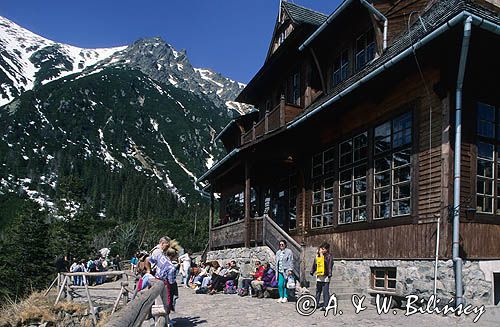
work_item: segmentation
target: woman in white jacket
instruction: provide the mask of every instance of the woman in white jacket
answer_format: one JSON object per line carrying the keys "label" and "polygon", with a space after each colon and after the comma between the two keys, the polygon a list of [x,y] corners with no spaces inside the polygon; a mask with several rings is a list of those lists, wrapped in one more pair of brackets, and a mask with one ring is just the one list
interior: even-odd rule
{"label": "woman in white jacket", "polygon": [[284,239],[279,242],[279,249],[276,253],[276,275],[278,282],[278,288],[279,296],[278,303],[283,303],[288,302],[287,288],[286,287],[288,276],[292,275],[293,267],[293,254],[291,250],[287,248],[287,243]]}

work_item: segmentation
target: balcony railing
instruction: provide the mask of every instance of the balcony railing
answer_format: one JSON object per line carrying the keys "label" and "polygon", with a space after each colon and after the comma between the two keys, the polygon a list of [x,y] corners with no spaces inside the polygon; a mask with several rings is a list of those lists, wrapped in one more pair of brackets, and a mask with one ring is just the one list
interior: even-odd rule
{"label": "balcony railing", "polygon": [[296,105],[286,103],[283,97],[278,105],[270,111],[266,111],[264,118],[258,122],[254,122],[254,124],[251,129],[241,135],[241,145],[248,143],[257,139],[272,131],[284,126],[291,121],[302,112],[302,108]]}
{"label": "balcony railing", "polygon": [[[215,227],[212,226],[210,244],[211,248],[227,248],[243,246],[245,242],[245,234],[246,232],[244,219],[238,221]],[[263,219],[262,217],[250,218],[250,240],[252,244],[262,244]]]}

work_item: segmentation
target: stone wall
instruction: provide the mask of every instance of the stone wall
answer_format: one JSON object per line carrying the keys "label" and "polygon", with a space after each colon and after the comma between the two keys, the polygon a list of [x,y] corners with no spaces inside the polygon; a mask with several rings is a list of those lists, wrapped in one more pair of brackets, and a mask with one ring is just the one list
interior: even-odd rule
{"label": "stone wall", "polygon": [[258,259],[261,263],[269,262],[274,269],[275,255],[269,247],[265,246],[249,248],[237,248],[221,250],[209,251],[207,254],[207,261],[217,260],[222,265],[234,259],[240,268],[241,275],[245,277],[254,272],[255,267],[255,263]]}
{"label": "stone wall", "polygon": [[[348,282],[354,287],[363,289],[366,295],[371,287],[371,267],[397,267],[397,282],[396,287],[397,293],[404,295],[415,294],[427,298],[433,294],[434,284],[434,261],[430,260],[341,260],[335,261],[334,268],[334,274],[340,279]],[[492,304],[493,289],[491,281],[487,281],[484,273],[480,268],[479,261],[465,261],[463,268],[464,297],[467,302],[475,305]],[[437,297],[444,302],[454,297],[455,291],[455,286],[453,264],[452,260],[440,260],[438,263],[437,286]]]}

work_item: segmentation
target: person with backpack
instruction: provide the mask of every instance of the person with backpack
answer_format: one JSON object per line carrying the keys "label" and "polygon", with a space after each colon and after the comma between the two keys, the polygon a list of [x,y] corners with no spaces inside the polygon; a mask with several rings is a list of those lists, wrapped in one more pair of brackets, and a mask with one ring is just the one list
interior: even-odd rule
{"label": "person with backpack", "polygon": [[276,275],[278,281],[278,285],[279,299],[276,301],[279,303],[284,303],[288,302],[287,285],[287,281],[289,277],[293,275],[293,254],[291,250],[287,248],[287,243],[284,239],[279,242],[279,249],[276,253]]}
{"label": "person with backpack", "polygon": [[320,310],[325,311],[328,304],[330,296],[329,291],[329,286],[332,275],[333,265],[333,256],[329,253],[330,247],[328,242],[323,242],[319,247],[310,273],[312,277],[314,274],[316,277],[316,302],[319,307],[321,294],[323,293],[323,303]]}

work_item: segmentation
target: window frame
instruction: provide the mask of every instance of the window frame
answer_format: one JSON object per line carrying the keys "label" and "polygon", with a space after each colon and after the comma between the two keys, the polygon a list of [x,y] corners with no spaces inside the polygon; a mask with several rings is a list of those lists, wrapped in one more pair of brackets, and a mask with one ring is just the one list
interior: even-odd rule
{"label": "window frame", "polygon": [[[333,62],[332,69],[332,86],[334,87],[341,83],[349,77],[350,71],[350,66],[349,53],[348,48],[343,48],[340,52],[335,58]],[[340,76],[337,82],[336,76]],[[343,58],[345,54],[345,63]]]}
{"label": "window frame", "polygon": [[[373,290],[377,290],[389,292],[396,292],[397,288],[397,267],[371,267],[371,276],[370,285]],[[384,280],[384,287],[376,286],[376,282],[380,280]],[[377,277],[377,272],[383,272],[384,277]],[[394,282],[394,288],[389,287],[389,282]],[[394,272],[394,277],[389,277],[389,272]]]}
{"label": "window frame", "polygon": [[[315,230],[325,228],[330,228],[335,226],[336,207],[335,203],[337,195],[335,191],[336,187],[335,172],[336,172],[335,161],[336,147],[334,146],[326,149],[312,156],[311,181],[311,211],[310,228]],[[315,168],[318,168],[321,167],[321,174],[315,175]],[[328,189],[331,193],[331,198],[326,199],[326,193]],[[313,161],[321,156],[321,164],[316,163]],[[325,221],[327,215],[330,215],[330,223],[326,224]],[[328,164],[331,168],[325,172],[325,167]],[[327,180],[330,183],[329,187],[325,187]],[[332,211],[325,211],[328,207],[330,207]],[[320,221],[319,225],[314,223],[319,219]],[[320,208],[319,212],[315,212],[316,208]],[[325,156],[328,153],[330,157]]]}
{"label": "window frame", "polygon": [[[397,218],[411,217],[415,206],[412,200],[413,186],[416,181],[414,179],[414,167],[413,150],[416,141],[414,135],[415,127],[413,111],[405,111],[373,127],[374,133],[372,141],[373,143],[373,155],[372,159],[373,167],[373,186],[371,190],[372,194],[372,221],[378,221],[389,220]],[[387,124],[391,125],[388,136],[387,133],[384,138],[389,138],[389,148],[377,152],[377,128]],[[383,216],[377,215],[377,206],[383,206],[385,201],[377,201],[378,192],[383,192],[387,190],[389,193],[388,207],[389,216]],[[398,214],[394,214],[394,203],[398,202],[408,201],[408,213]],[[394,130],[394,122],[408,115],[410,122],[410,127],[405,127],[400,130]],[[395,182],[396,170],[402,170],[406,168],[409,168],[408,175],[408,181],[399,182]],[[410,133],[405,135],[410,137],[410,142],[394,146],[395,135],[402,132],[404,137],[406,131]],[[396,187],[400,187],[407,184],[409,195],[405,197],[399,198],[394,197]],[[396,155],[404,152],[407,151],[408,163],[395,167]],[[377,172],[377,161],[386,159],[390,158],[389,168]],[[377,177],[388,172],[389,184],[377,187]]]}
{"label": "window frame", "polygon": [[[486,101],[477,101],[474,103],[475,109],[475,114],[476,120],[474,136],[474,146],[476,147],[474,164],[475,168],[474,173],[470,175],[473,177],[474,193],[474,197],[473,206],[476,211],[476,215],[483,217],[494,222],[500,215],[500,128],[500,106],[487,103]],[[493,114],[494,122],[480,118],[479,111],[479,105],[482,105],[493,108]],[[491,177],[479,175],[479,161],[488,161],[492,163]],[[479,129],[479,125],[481,121],[492,123],[493,131],[492,129],[493,136],[481,135]],[[490,198],[492,212],[481,211],[478,206],[478,201],[480,196],[485,199]],[[491,190],[491,195],[485,193],[478,193],[479,189],[478,187],[480,180],[489,181],[492,183]],[[481,157],[480,148],[479,144],[492,145],[492,158]],[[484,188],[486,191],[486,182]]]}
{"label": "window frame", "polygon": [[[374,29],[371,27],[366,31],[364,32],[356,38],[354,46],[354,67],[356,72],[361,70],[372,61],[376,58],[377,54],[376,38]],[[363,43],[362,49],[358,49],[358,42],[364,38]],[[363,57],[363,61],[360,65],[359,58],[361,53]],[[368,50],[373,51],[373,53],[371,57],[368,56]],[[368,44],[369,40],[368,36],[370,36],[374,39]]]}

